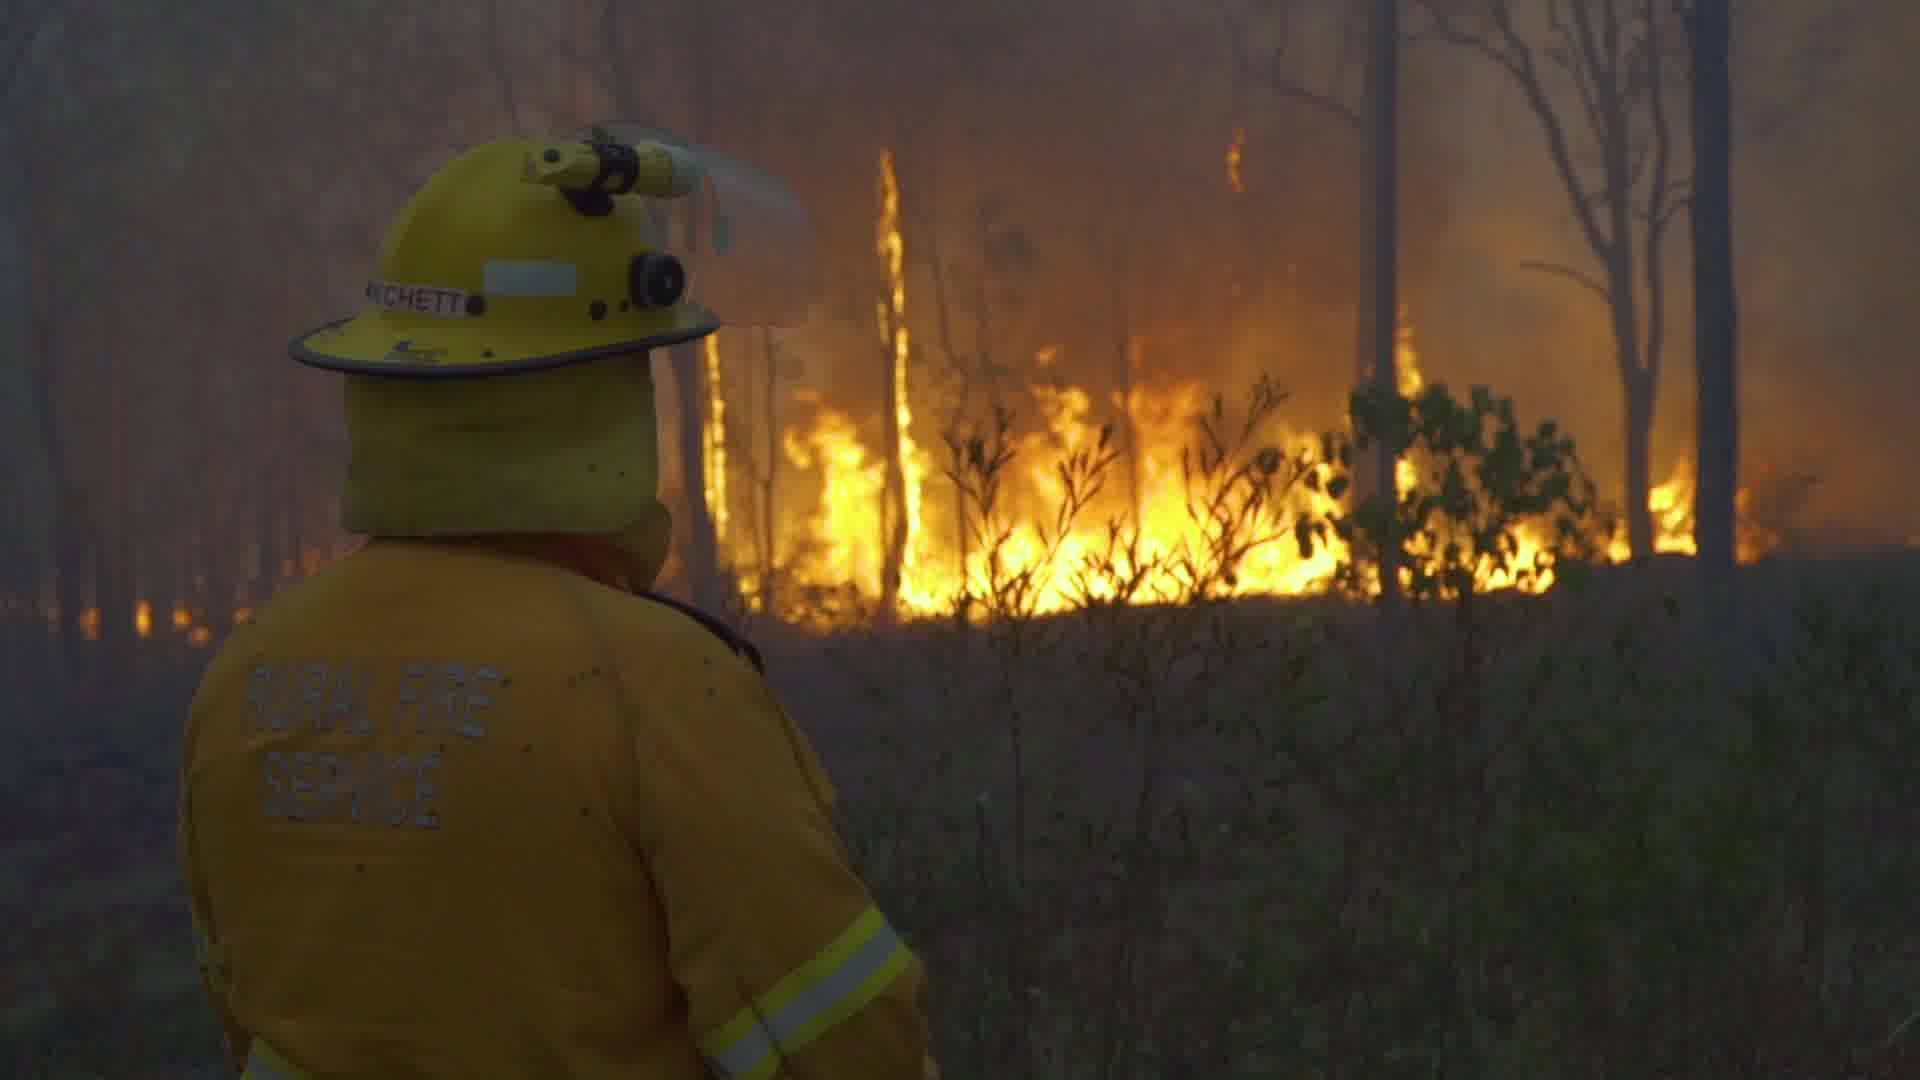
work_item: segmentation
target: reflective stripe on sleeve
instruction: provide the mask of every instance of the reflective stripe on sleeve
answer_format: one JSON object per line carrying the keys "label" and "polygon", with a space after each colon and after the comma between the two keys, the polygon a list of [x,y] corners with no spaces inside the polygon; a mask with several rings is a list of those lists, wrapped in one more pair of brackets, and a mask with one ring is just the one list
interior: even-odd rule
{"label": "reflective stripe on sleeve", "polygon": [[781,1060],[796,1053],[873,1000],[910,965],[911,954],[877,908],[868,907],[842,935],[721,1026],[707,1033],[700,1040],[703,1053],[718,1076],[732,1080],[761,1080],[773,1076]]}
{"label": "reflective stripe on sleeve", "polygon": [[283,1057],[280,1053],[256,1037],[251,1043],[245,1069],[240,1080],[306,1080],[305,1074]]}

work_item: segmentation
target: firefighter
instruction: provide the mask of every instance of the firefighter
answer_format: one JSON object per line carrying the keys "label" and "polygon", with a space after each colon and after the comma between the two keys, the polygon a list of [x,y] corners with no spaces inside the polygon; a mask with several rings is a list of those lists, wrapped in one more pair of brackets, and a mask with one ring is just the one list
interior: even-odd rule
{"label": "firefighter", "polygon": [[461,153],[418,190],[389,232],[361,313],[295,340],[296,360],[341,374],[350,451],[341,512],[364,547],[277,597],[234,633],[207,669],[186,725],[180,813],[181,852],[206,986],[244,1077],[917,1078],[936,1075],[921,1004],[923,969],[856,876],[829,816],[835,793],[812,749],[759,674],[757,654],[718,623],[646,592],[667,557],[670,517],[657,496],[656,420],[648,351],[715,332],[715,315],[685,297],[685,270],[662,246],[645,197],[675,197],[691,191],[701,159],[673,143],[620,144],[599,133],[576,141],[499,140]]}

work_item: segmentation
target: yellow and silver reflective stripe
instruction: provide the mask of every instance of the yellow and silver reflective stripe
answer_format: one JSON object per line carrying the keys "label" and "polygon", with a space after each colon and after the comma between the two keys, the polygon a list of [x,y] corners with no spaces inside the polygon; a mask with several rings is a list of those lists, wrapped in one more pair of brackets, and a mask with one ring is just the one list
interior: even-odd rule
{"label": "yellow and silver reflective stripe", "polygon": [[271,1046],[257,1037],[252,1039],[246,1064],[241,1080],[305,1080],[305,1074]]}
{"label": "yellow and silver reflective stripe", "polygon": [[773,1076],[781,1060],[803,1049],[877,997],[912,961],[911,954],[877,908],[868,907],[842,935],[729,1020],[700,1039],[703,1052],[716,1074],[727,1080],[761,1080]]}

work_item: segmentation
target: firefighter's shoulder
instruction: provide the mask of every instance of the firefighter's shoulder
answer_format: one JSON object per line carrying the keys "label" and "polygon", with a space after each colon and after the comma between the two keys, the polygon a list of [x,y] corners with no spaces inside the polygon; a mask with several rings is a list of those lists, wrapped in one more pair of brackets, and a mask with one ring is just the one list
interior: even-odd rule
{"label": "firefighter's shoulder", "polygon": [[766,669],[759,649],[741,632],[732,627],[725,618],[659,592],[645,591],[634,593],[603,594],[596,616],[611,630],[618,632],[623,646],[636,647],[667,664],[723,665],[741,664],[762,675]]}

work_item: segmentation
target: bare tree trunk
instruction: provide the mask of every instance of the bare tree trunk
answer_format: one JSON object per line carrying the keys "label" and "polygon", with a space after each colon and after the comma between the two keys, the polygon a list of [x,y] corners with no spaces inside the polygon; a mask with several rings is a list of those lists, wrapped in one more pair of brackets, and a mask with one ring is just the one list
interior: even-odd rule
{"label": "bare tree trunk", "polygon": [[1648,496],[1651,489],[1650,449],[1652,423],[1655,412],[1656,397],[1653,379],[1644,373],[1623,377],[1625,414],[1624,445],[1625,487],[1628,499],[1627,520],[1632,559],[1637,562],[1647,560],[1654,552],[1654,534]]}
{"label": "bare tree trunk", "polygon": [[192,395],[196,472],[202,480],[195,506],[194,552],[188,571],[188,606],[197,626],[203,626],[218,638],[230,630],[237,570],[229,556],[231,539],[227,534],[227,460],[217,443],[220,436],[216,407],[211,399],[212,373],[208,348],[196,350],[191,376],[195,383]]}
{"label": "bare tree trunk", "polygon": [[[1399,0],[1376,0],[1372,41],[1370,92],[1373,158],[1371,324],[1372,377],[1378,393],[1398,394],[1396,354],[1398,315],[1397,292],[1398,240],[1398,52]],[[1396,531],[1390,528],[1379,553],[1382,610],[1389,613],[1398,606],[1400,554]],[[1396,499],[1396,456],[1381,444],[1372,463],[1374,490],[1390,507]],[[1388,522],[1398,521],[1395,513]]]}
{"label": "bare tree trunk", "polygon": [[1696,543],[1702,580],[1711,595],[1722,594],[1731,583],[1737,552],[1735,499],[1738,483],[1737,300],[1733,245],[1731,113],[1734,99],[1729,54],[1733,21],[1730,0],[1694,0],[1688,23],[1692,93],[1692,137],[1696,167],[1690,215],[1693,248],[1698,476],[1695,511]]}
{"label": "bare tree trunk", "polygon": [[[1672,143],[1665,103],[1663,29],[1672,14],[1664,0],[1554,5],[1549,21],[1550,44],[1539,48],[1522,36],[1511,0],[1486,0],[1478,16],[1462,16],[1430,0],[1425,6],[1438,37],[1491,58],[1523,94],[1539,125],[1586,246],[1603,271],[1599,277],[1580,268],[1537,262],[1522,265],[1552,272],[1586,288],[1608,305],[1625,408],[1626,514],[1632,559],[1649,557],[1655,540],[1650,508],[1649,442],[1663,357],[1665,326],[1663,240],[1677,207],[1680,184],[1670,176]],[[1578,87],[1577,105],[1558,106],[1543,79],[1542,57],[1571,76]],[[1599,154],[1597,170],[1582,163],[1582,134]],[[1636,128],[1635,117],[1645,117],[1647,130]]]}
{"label": "bare tree trunk", "polygon": [[1109,272],[1111,322],[1117,382],[1121,405],[1118,452],[1125,464],[1130,528],[1137,532],[1141,526],[1141,465],[1138,448],[1138,428],[1134,397],[1134,321],[1129,287],[1131,283],[1131,238],[1116,235]]}
{"label": "bare tree trunk", "polygon": [[135,533],[131,508],[130,449],[125,356],[116,343],[107,345],[108,445],[107,491],[99,521],[97,586],[99,591],[101,664],[104,687],[113,693],[124,687],[134,656],[134,611],[133,565],[138,538]]}

